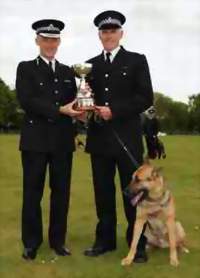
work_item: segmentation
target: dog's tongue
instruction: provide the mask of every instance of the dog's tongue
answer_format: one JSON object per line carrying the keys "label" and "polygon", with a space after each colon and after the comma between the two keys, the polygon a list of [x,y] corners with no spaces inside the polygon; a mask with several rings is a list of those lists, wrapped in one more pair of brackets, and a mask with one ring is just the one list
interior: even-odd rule
{"label": "dog's tongue", "polygon": [[141,192],[137,194],[133,199],[132,197],[131,204],[134,206],[136,206],[139,201],[144,193],[142,190]]}

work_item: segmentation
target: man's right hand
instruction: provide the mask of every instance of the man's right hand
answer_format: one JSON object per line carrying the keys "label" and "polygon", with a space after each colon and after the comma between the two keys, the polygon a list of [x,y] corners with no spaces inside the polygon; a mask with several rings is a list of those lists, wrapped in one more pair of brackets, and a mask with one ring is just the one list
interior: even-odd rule
{"label": "man's right hand", "polygon": [[100,116],[103,120],[107,121],[112,119],[112,113],[111,109],[107,106],[97,106],[96,104],[95,109],[95,113]]}
{"label": "man's right hand", "polygon": [[60,106],[59,111],[62,114],[67,115],[71,117],[77,117],[82,115],[86,112],[84,111],[78,111],[73,108],[73,107],[76,102],[76,100],[73,101],[63,106]]}

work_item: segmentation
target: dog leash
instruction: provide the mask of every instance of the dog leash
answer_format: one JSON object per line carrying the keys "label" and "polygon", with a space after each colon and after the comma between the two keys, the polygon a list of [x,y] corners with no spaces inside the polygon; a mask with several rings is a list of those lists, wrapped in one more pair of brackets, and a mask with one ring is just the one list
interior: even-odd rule
{"label": "dog leash", "polygon": [[136,168],[136,169],[140,167],[140,165],[134,157],[128,148],[122,140],[119,135],[113,127],[111,127],[113,133],[118,142],[126,153],[130,159],[132,163],[133,163]]}
{"label": "dog leash", "polygon": [[135,167],[136,169],[140,167],[140,165],[134,157],[128,148],[122,140],[119,135],[109,122],[104,120],[101,118],[97,116],[95,116],[94,113],[90,113],[88,119],[86,120],[89,120],[92,116],[93,114],[95,119],[95,123],[96,121],[97,123],[102,124],[103,121],[105,125],[106,124],[109,125],[116,139],[124,151],[126,152],[127,156],[128,156]]}

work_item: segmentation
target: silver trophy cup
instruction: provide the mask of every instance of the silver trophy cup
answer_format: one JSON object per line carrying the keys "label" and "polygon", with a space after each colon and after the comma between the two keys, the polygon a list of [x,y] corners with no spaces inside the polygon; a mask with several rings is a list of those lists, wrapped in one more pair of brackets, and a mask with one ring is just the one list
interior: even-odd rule
{"label": "silver trophy cup", "polygon": [[91,91],[87,89],[86,84],[85,78],[92,68],[92,64],[88,63],[83,63],[81,64],[77,64],[73,65],[74,70],[76,74],[80,77],[80,82],[77,93],[77,109],[80,110],[93,110],[94,108],[94,99],[93,99]]}

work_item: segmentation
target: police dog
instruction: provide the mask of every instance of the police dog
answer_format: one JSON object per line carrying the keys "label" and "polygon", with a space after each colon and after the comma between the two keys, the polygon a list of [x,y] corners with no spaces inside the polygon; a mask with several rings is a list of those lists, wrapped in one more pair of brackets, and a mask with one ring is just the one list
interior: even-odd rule
{"label": "police dog", "polygon": [[175,221],[175,208],[173,196],[167,188],[160,170],[152,166],[147,159],[144,164],[133,173],[132,180],[129,185],[128,189],[131,202],[133,206],[137,206],[136,222],[135,223],[133,237],[130,249],[128,255],[121,262],[122,265],[128,265],[132,264],[136,253],[137,244],[143,229],[143,227],[146,223],[146,229],[145,234],[149,245],[162,248],[166,247],[170,247],[170,264],[173,266],[178,266],[179,264],[177,253],[177,248],[178,248],[186,252],[190,252],[185,248],[185,233],[181,223]]}

